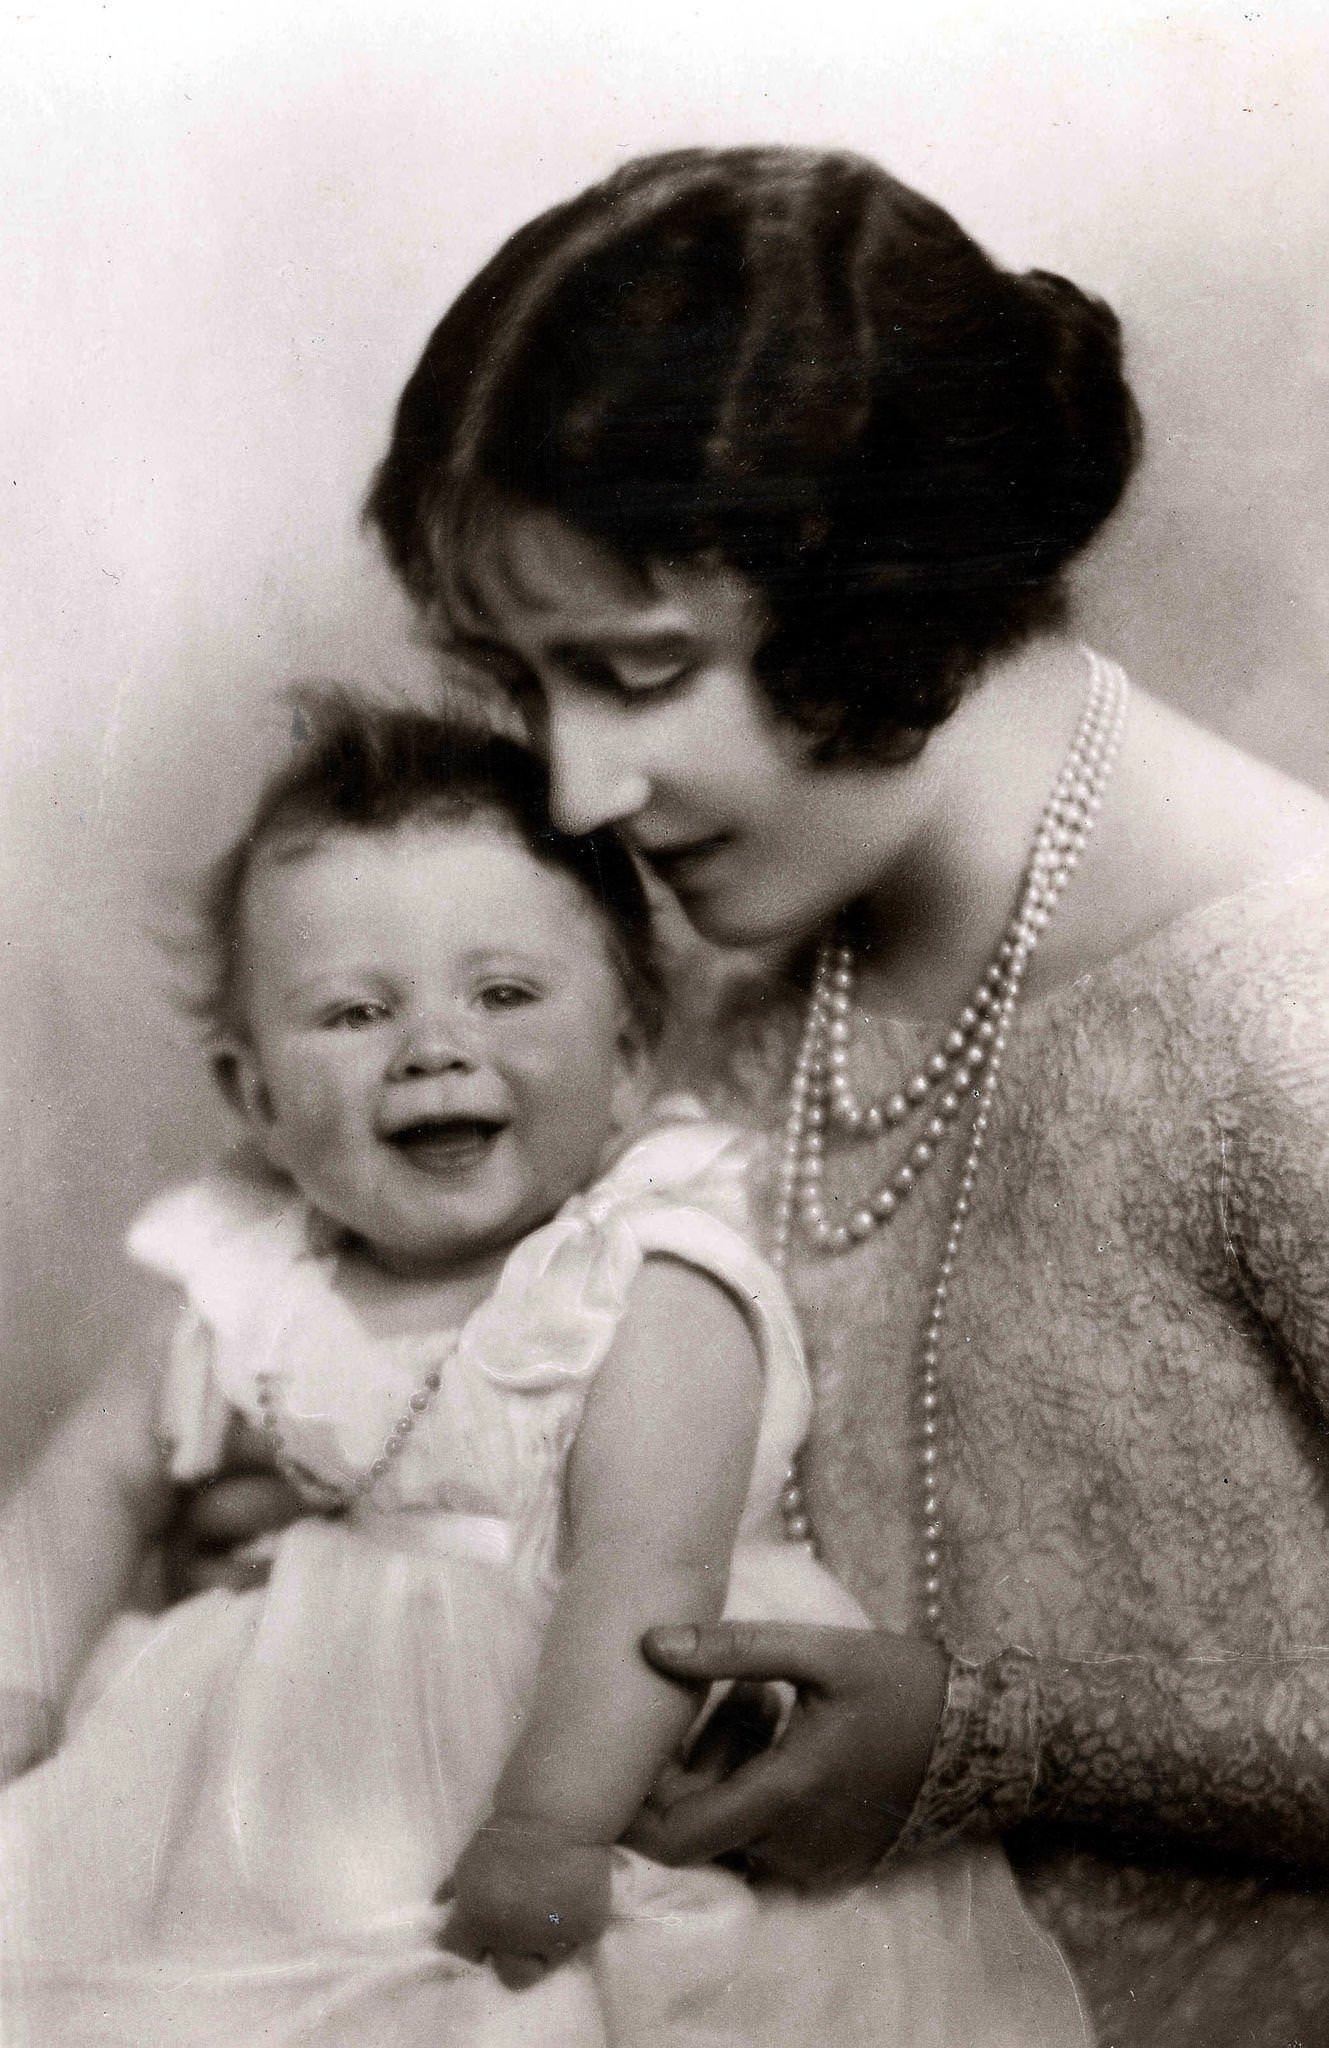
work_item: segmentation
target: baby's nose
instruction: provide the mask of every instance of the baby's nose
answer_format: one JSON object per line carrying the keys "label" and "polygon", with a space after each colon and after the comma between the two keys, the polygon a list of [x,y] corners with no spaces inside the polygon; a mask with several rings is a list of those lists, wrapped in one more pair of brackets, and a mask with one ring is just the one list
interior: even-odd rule
{"label": "baby's nose", "polygon": [[421,1021],[413,1025],[403,1034],[390,1070],[393,1079],[408,1079],[454,1071],[470,1071],[476,1063],[464,1030],[451,1020],[437,1017]]}

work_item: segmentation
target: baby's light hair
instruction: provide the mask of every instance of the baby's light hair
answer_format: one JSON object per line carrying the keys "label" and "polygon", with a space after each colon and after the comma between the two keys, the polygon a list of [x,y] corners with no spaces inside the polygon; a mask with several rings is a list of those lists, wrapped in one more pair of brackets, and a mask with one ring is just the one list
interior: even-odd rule
{"label": "baby's light hair", "polygon": [[494,817],[542,865],[567,873],[596,907],[608,950],[645,1043],[655,1044],[663,1024],[663,992],[648,900],[632,855],[612,829],[579,835],[564,833],[550,817],[548,771],[535,751],[491,722],[467,701],[445,701],[436,712],[379,701],[344,685],[317,682],[289,690],[298,748],[266,781],[242,836],[205,872],[195,918],[204,976],[191,1006],[214,1043],[247,1037],[241,982],[241,938],[246,887],[259,859],[299,859],[333,833],[388,833],[421,822],[463,825],[475,817]]}

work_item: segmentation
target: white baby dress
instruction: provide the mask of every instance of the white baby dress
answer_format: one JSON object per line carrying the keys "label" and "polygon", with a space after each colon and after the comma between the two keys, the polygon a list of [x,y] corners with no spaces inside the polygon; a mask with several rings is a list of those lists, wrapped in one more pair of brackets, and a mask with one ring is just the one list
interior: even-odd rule
{"label": "white baby dress", "polygon": [[285,1448],[316,1478],[344,1488],[367,1469],[428,1372],[442,1384],[383,1479],[343,1519],[304,1518],[280,1536],[266,1589],[207,1592],[110,1639],[54,1757],[0,1794],[0,2042],[10,2048],[612,2048],[1059,2048],[1086,2040],[1065,1965],[1024,1914],[1003,1857],[993,1848],[916,1860],[859,1889],[809,1900],[715,1868],[671,1871],[616,1849],[612,1923],[601,1941],[526,1991],[505,1991],[489,1969],[440,1951],[438,1889],[480,1819],[524,1711],[557,1581],[562,1467],[591,1378],[609,1346],[644,1254],[663,1252],[711,1272],[744,1304],[763,1353],[766,1396],[727,1610],[748,1616],[862,1624],[863,1614],[802,1546],[779,1541],[777,1497],[809,1418],[809,1391],[799,1341],[779,1280],[746,1242],[741,1150],[723,1128],[686,1116],[639,1139],[597,1184],[515,1248],[494,1292],[458,1332],[386,1341],[369,1335],[331,1285],[334,1265],[302,1204],[280,1185],[229,1168],[163,1198],[134,1227],[132,1253],[183,1288],[186,1301],[162,1403],[176,1477],[191,1479],[214,1467],[232,1410],[258,1421],[257,1375],[278,1374]]}

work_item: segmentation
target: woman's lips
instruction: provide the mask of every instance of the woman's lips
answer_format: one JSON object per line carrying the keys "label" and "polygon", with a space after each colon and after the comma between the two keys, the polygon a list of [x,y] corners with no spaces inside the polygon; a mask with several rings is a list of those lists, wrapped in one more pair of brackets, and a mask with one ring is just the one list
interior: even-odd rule
{"label": "woman's lips", "polygon": [[391,1133],[387,1141],[420,1171],[442,1178],[460,1177],[485,1160],[507,1126],[500,1120],[458,1117],[421,1120]]}

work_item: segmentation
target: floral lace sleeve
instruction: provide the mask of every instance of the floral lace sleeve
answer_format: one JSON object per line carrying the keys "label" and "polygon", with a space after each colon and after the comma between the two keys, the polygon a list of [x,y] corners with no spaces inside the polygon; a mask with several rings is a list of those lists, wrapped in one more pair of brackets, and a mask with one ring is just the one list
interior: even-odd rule
{"label": "floral lace sleeve", "polygon": [[1329,1650],[1269,1659],[1191,1660],[1171,1664],[1129,1657],[1062,1663],[1010,1651],[982,1666],[955,1659],[945,1712],[925,1784],[892,1854],[903,1856],[965,1835],[993,1833],[1026,1818],[1106,1833],[1134,1847],[1182,1847],[1329,1873]]}
{"label": "floral lace sleeve", "polygon": [[[1065,1663],[1012,1650],[982,1665],[955,1659],[943,1718],[925,1784],[892,1854],[905,1854],[965,1834],[1000,1831],[1025,1818],[1104,1833],[1136,1847],[1199,1849],[1323,1875],[1329,1871],[1329,1558],[1307,1557],[1303,1641],[1278,1640],[1272,1615],[1268,1643],[1252,1643],[1249,1655],[1163,1660],[1126,1654]],[[1216,1225],[1235,1288],[1257,1321],[1270,1354],[1324,1418],[1329,1418],[1329,1032],[1322,1004],[1278,1021],[1277,1043],[1247,1043],[1228,1097],[1217,1105],[1220,1170],[1215,1196]]]}

